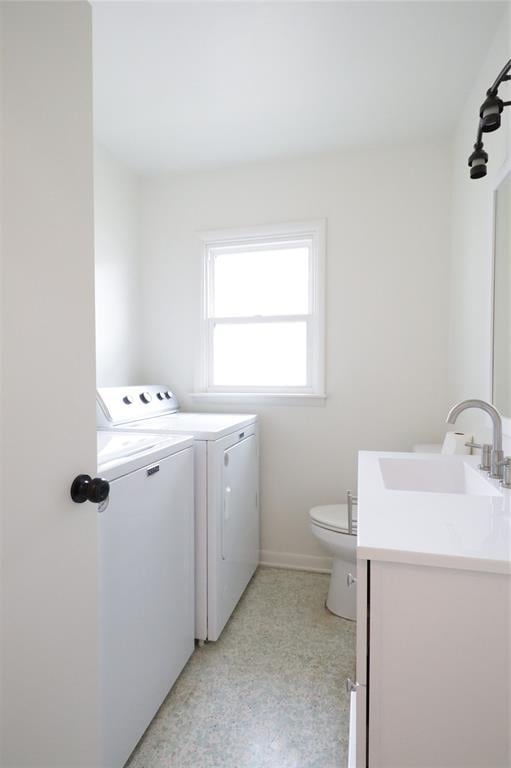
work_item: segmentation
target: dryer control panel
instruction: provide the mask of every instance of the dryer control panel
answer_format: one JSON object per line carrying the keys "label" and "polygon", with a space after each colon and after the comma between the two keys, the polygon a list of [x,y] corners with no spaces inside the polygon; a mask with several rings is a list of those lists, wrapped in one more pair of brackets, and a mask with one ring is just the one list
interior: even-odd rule
{"label": "dryer control panel", "polygon": [[179,403],[169,386],[161,385],[142,385],[119,387],[101,387],[97,389],[97,416],[98,426],[103,427],[116,426],[121,424],[173,413],[179,410]]}

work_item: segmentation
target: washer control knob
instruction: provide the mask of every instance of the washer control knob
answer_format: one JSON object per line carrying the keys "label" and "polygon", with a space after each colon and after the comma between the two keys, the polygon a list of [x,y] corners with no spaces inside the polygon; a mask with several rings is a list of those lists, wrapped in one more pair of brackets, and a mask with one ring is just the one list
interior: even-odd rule
{"label": "washer control knob", "polygon": [[133,398],[128,395],[127,395],[123,397],[123,402],[127,405],[129,405],[133,403]]}
{"label": "washer control knob", "polygon": [[140,394],[140,399],[141,399],[143,403],[148,404],[150,401],[151,403],[152,398],[151,394],[148,392],[144,392]]}
{"label": "washer control knob", "polygon": [[165,393],[163,392],[158,392],[157,394],[157,398],[161,401],[165,399]]}
{"label": "washer control knob", "polygon": [[164,394],[167,399],[171,399],[173,396],[172,392],[169,390],[167,390]]}

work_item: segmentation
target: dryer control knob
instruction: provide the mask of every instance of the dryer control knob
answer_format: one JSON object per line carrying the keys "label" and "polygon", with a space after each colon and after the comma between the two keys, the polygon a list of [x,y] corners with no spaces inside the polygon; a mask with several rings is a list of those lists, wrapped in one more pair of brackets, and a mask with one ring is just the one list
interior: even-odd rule
{"label": "dryer control knob", "polygon": [[151,394],[148,392],[144,392],[140,394],[140,399],[141,399],[143,403],[148,404],[150,401],[151,403],[152,398]]}
{"label": "dryer control knob", "polygon": [[157,394],[157,398],[161,401],[165,399],[165,393],[163,392],[158,392]]}
{"label": "dryer control knob", "polygon": [[167,399],[171,399],[173,397],[173,393],[169,390],[167,390],[164,394]]}
{"label": "dryer control knob", "polygon": [[127,395],[123,397],[123,402],[127,405],[132,404],[133,402],[133,398],[128,395]]}

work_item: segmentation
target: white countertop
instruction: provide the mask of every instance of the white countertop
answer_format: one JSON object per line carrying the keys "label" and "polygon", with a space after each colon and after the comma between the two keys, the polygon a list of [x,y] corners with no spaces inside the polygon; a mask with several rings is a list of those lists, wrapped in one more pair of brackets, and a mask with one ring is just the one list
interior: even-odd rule
{"label": "white countertop", "polygon": [[359,558],[511,574],[511,491],[501,490],[497,481],[489,480],[484,472],[480,474],[491,487],[487,490],[495,495],[468,495],[463,493],[399,490],[386,488],[379,459],[404,459],[414,461],[439,461],[452,463],[453,472],[463,470],[462,463],[469,464],[468,472],[476,471],[480,459],[475,456],[443,456],[439,454],[400,453],[360,451],[358,466],[358,525],[357,554]]}

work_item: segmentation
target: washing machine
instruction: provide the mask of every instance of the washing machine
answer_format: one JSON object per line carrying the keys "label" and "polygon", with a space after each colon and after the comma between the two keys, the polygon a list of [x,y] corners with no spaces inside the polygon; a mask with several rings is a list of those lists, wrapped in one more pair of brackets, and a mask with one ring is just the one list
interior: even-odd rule
{"label": "washing machine", "polygon": [[162,434],[190,434],[194,438],[195,483],[195,635],[198,640],[217,640],[258,565],[260,545],[259,480],[259,451],[257,419],[256,415],[195,413],[181,411],[176,397],[167,385],[138,386],[98,388],[97,397],[98,429],[115,429]]}
{"label": "washing machine", "polygon": [[99,550],[101,696],[101,768],[122,768],[165,698],[194,649],[194,522],[193,439],[181,436],[98,431],[98,474],[111,483],[108,499],[98,506]]}

